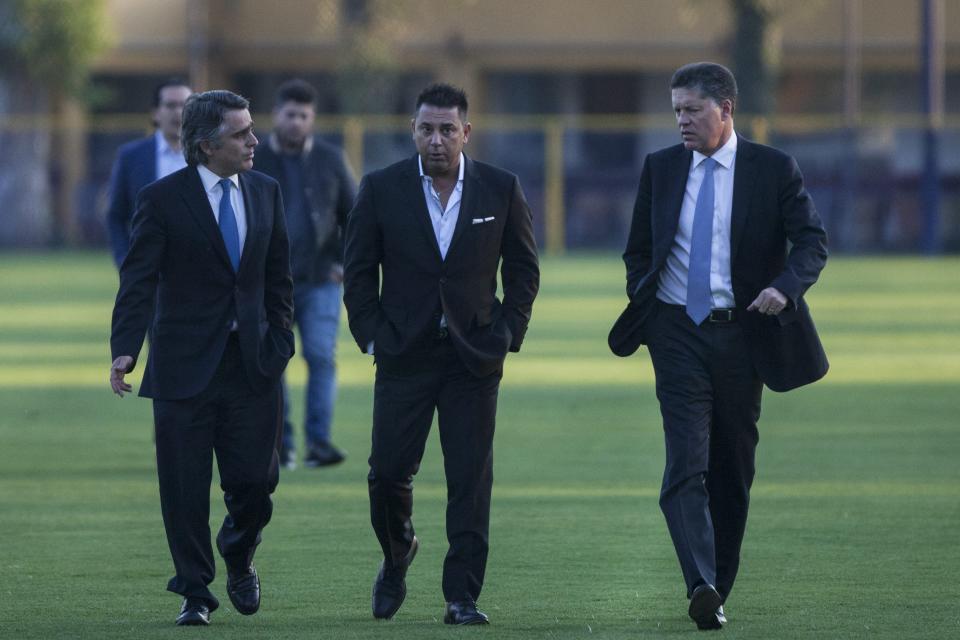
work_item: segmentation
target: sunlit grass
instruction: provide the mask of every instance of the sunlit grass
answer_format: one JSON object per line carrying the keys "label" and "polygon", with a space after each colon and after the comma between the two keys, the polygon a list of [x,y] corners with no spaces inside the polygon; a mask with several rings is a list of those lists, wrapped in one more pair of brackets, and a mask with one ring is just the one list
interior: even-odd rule
{"label": "sunlit grass", "polygon": [[[734,638],[948,638],[960,636],[955,584],[960,565],[955,543],[960,519],[960,259],[834,258],[808,297],[832,366],[825,380],[788,394],[764,393],[758,466],[740,577],[726,608],[731,622],[722,634]],[[663,463],[663,437],[647,351],[623,360],[607,352],[606,333],[625,303],[622,260],[613,254],[544,259],[542,289],[522,352],[508,357],[498,407],[490,563],[481,605],[494,622],[484,635],[511,640],[571,638],[668,638],[697,633],[687,617],[682,581],[657,502]],[[159,511],[149,402],[131,395],[119,401],[108,391],[109,327],[117,277],[106,254],[0,254],[0,570],[0,638],[171,638],[178,599],[163,590],[171,569]],[[441,624],[440,572],[446,545],[443,522],[446,491],[437,434],[432,433],[416,484],[415,519],[423,547],[408,577],[409,598],[395,620],[385,624],[370,619],[369,592],[380,554],[370,527],[366,485],[374,368],[349,337],[344,320],[338,347],[339,384],[334,436],[350,457],[337,469],[284,471],[257,561],[264,583],[264,604],[257,616],[239,617],[226,602],[221,571],[212,586],[224,604],[203,636],[213,638],[449,639],[462,634]],[[301,419],[305,365],[296,357],[289,368],[296,422]],[[224,512],[216,479],[211,490],[213,527]],[[142,364],[130,378],[138,385]]]}

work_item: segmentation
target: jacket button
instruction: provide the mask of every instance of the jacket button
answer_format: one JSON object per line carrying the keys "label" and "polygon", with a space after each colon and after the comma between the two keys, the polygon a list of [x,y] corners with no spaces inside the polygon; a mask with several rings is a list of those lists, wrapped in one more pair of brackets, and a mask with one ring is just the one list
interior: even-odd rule
{"label": "jacket button", "polygon": [[441,277],[439,280],[439,282],[441,285],[446,284],[447,280],[445,277]]}

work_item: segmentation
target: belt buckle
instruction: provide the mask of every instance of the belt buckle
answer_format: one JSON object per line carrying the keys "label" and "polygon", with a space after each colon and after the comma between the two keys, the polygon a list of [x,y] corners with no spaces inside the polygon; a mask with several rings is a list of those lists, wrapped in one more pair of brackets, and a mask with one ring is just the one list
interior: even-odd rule
{"label": "belt buckle", "polygon": [[730,323],[734,321],[734,309],[712,309],[709,316],[709,321],[715,323]]}
{"label": "belt buckle", "polygon": [[435,340],[440,341],[447,339],[449,332],[447,327],[440,327],[435,334]]}

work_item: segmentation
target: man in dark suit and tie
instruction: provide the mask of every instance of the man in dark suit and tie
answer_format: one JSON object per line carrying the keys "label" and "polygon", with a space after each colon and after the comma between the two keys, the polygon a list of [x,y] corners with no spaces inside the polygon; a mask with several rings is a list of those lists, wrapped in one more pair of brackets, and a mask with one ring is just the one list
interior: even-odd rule
{"label": "man in dark suit and tie", "polygon": [[158,85],[154,91],[152,117],[156,130],[152,135],[120,146],[111,174],[107,223],[113,257],[118,270],[129,248],[131,225],[137,195],[144,186],[186,166],[180,139],[181,117],[184,104],[191,91],[187,83],[179,78],[171,78]]}
{"label": "man in dark suit and tie", "polygon": [[671,81],[672,101],[683,143],[651,154],[645,160],[624,259],[630,303],[610,332],[609,343],[615,354],[625,357],[646,343],[653,363],[666,440],[666,463],[660,501],[686,583],[690,616],[700,629],[718,629],[726,622],[723,606],[736,578],[753,477],[762,385],[781,392],[818,380],[829,366],[803,295],[817,279],[827,259],[826,234],[795,161],[784,153],[737,136],[732,125],[738,87],[727,68],[713,63],[697,63],[678,68]]}
{"label": "man in dark suit and tie", "polygon": [[205,625],[219,601],[207,588],[216,573],[209,528],[209,493],[212,474],[212,453],[216,454],[227,512],[216,541],[227,568],[227,594],[238,612],[249,615],[260,607],[260,582],[251,560],[272,513],[271,495],[279,479],[276,446],[281,413],[279,379],[294,349],[292,323],[292,289],[287,238],[278,183],[251,170],[256,143],[247,100],[227,91],[211,91],[189,97],[183,111],[183,144],[188,166],[144,188],[138,198],[130,249],[120,269],[120,285],[113,313],[111,387],[120,396],[132,389],[123,376],[133,370],[149,325],[153,342],[139,394],[153,399],[157,463],[163,519],[176,573],[166,588],[184,597],[177,625]]}
{"label": "man in dark suit and tie", "polygon": [[[487,624],[487,616],[477,609],[487,559],[493,452],[492,447],[498,391],[506,353],[520,349],[539,284],[539,269],[530,211],[515,175],[462,155],[472,127],[467,120],[467,100],[463,91],[442,83],[428,87],[418,97],[412,129],[417,155],[364,177],[346,232],[344,296],[350,328],[361,351],[374,355],[377,368],[374,395],[372,448],[368,478],[372,524],[385,556],[373,586],[372,607],[375,618],[392,618],[406,595],[405,574],[419,547],[412,523],[412,480],[419,467],[433,416],[436,410],[448,489],[446,524],[449,547],[443,567],[442,591],[446,601],[445,624]],[[496,297],[498,266],[503,288],[503,302]]]}

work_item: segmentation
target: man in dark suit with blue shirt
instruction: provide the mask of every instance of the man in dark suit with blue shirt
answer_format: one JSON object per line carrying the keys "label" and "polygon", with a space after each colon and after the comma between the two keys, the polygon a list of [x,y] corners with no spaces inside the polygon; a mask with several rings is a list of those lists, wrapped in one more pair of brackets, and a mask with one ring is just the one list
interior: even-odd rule
{"label": "man in dark suit with blue shirt", "polygon": [[251,560],[273,511],[270,495],[278,482],[278,463],[275,449],[281,413],[279,379],[294,349],[292,322],[292,291],[287,238],[279,185],[267,176],[251,171],[256,141],[246,99],[227,91],[211,91],[189,97],[183,110],[183,144],[188,166],[143,188],[138,198],[129,252],[122,264],[111,332],[111,388],[121,397],[132,388],[123,377],[133,369],[150,325],[152,344],[139,395],[153,399],[157,464],[163,520],[176,573],[166,588],[184,597],[177,625],[205,625],[219,603],[208,587],[216,573],[209,528],[209,494],[212,475],[212,456],[216,455],[227,513],[215,541],[227,568],[226,592],[239,614],[255,614],[260,604],[260,580]]}
{"label": "man in dark suit with blue shirt", "polygon": [[111,173],[107,224],[113,257],[118,270],[129,248],[131,226],[137,194],[146,185],[186,166],[180,143],[181,116],[184,103],[192,91],[186,82],[177,78],[171,78],[158,85],[154,90],[152,118],[156,130],[152,135],[126,144],[120,147]]}
{"label": "man in dark suit with blue shirt", "polygon": [[690,603],[687,612],[700,629],[718,629],[727,621],[723,607],[736,579],[754,472],[762,385],[781,392],[819,380],[829,366],[803,295],[817,279],[827,260],[826,235],[795,161],[784,153],[739,137],[732,127],[738,89],[731,71],[715,63],[697,63],[678,68],[671,81],[672,102],[683,143],[651,154],[645,160],[624,259],[630,303],[609,334],[610,348],[625,357],[646,343],[653,363],[666,443],[666,460],[660,502],[680,563]]}
{"label": "man in dark suit with blue shirt", "polygon": [[[476,608],[487,564],[495,414],[505,355],[520,350],[539,285],[539,268],[530,210],[515,175],[466,157],[462,152],[471,132],[464,91],[444,84],[429,86],[418,97],[412,131],[418,154],[365,177],[347,223],[344,294],[351,332],[361,350],[374,356],[377,368],[374,397],[372,447],[368,480],[372,523],[384,556],[373,587],[372,608],[375,618],[392,618],[406,598],[405,574],[419,547],[412,523],[413,477],[418,469],[435,411],[437,415],[448,491],[446,524],[449,547],[443,567],[442,591],[446,601],[445,624],[487,624],[487,616]],[[502,301],[496,297],[498,269],[503,289]]]}

